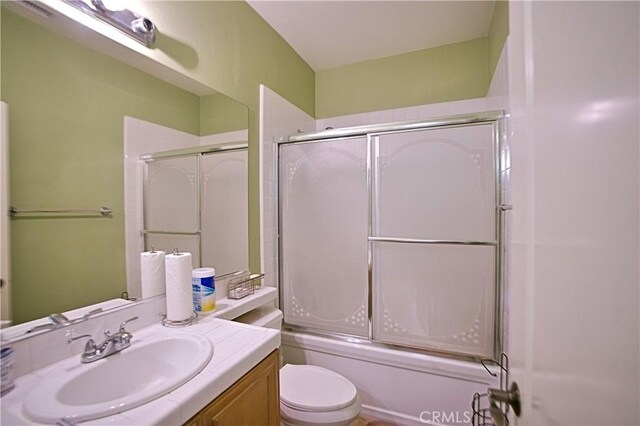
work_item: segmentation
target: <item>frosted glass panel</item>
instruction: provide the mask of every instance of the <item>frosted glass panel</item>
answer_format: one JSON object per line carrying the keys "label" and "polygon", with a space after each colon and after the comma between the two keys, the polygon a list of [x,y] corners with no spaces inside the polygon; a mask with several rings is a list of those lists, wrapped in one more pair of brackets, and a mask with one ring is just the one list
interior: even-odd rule
{"label": "frosted glass panel", "polygon": [[483,356],[492,357],[493,340],[495,285],[495,248],[490,246],[443,246],[390,243],[374,243],[374,338],[382,342]]}
{"label": "frosted glass panel", "polygon": [[145,228],[149,230],[158,230],[178,232],[193,232],[198,230],[197,203],[198,191],[197,156],[157,160],[147,163],[147,185],[145,189]]}
{"label": "frosted glass panel", "polygon": [[280,196],[283,303],[285,319],[287,323],[331,330],[364,336],[368,334],[367,253],[367,197],[366,174],[366,139],[359,139],[280,146]]}
{"label": "frosted glass panel", "polygon": [[152,245],[157,252],[161,250],[170,253],[177,247],[180,252],[186,252],[191,253],[193,268],[197,268],[200,267],[199,258],[199,236],[155,234],[147,234],[145,237],[145,251],[151,250]]}
{"label": "frosted glass panel", "polygon": [[495,191],[494,148],[492,136],[493,126],[489,124],[465,127],[428,130],[384,135],[379,137],[375,166],[376,170],[375,186],[378,193],[375,200],[374,219],[374,236],[430,239],[495,241],[495,212],[496,204]]}
{"label": "frosted glass panel", "polygon": [[203,266],[216,267],[216,276],[248,268],[248,179],[247,150],[242,151],[226,152],[204,155],[201,162],[203,180],[202,203],[202,256]]}

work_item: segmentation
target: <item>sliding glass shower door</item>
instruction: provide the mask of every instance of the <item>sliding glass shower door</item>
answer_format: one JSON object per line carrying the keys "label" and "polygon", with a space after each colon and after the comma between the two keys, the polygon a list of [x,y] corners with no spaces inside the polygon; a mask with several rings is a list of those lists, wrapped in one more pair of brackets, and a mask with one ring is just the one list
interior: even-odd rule
{"label": "sliding glass shower door", "polygon": [[496,252],[496,177],[493,126],[488,124],[462,127],[372,135],[371,140],[373,158],[372,213],[373,228],[370,240],[373,256],[373,339],[386,343],[491,357],[493,349]]}
{"label": "sliding glass shower door", "polygon": [[286,325],[366,337],[372,341],[400,346],[482,357],[494,357],[498,324],[496,313],[499,302],[500,241],[497,120],[479,123],[372,132],[359,137],[317,140],[279,144],[279,199],[281,293]]}
{"label": "sliding glass shower door", "polygon": [[285,321],[291,324],[368,337],[367,246],[367,145],[365,137],[352,139],[282,146],[280,150],[280,204],[282,278]]}

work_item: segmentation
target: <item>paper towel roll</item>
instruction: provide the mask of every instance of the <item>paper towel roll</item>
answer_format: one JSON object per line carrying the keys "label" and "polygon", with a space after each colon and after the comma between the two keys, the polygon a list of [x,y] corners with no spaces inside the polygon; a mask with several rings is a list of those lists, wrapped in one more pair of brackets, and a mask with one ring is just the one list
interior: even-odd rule
{"label": "paper towel roll", "polygon": [[193,312],[191,277],[192,266],[190,253],[168,254],[165,259],[166,279],[166,290],[167,320],[174,321],[182,321],[188,319],[192,316]]}
{"label": "paper towel roll", "polygon": [[153,251],[151,252],[144,252],[140,254],[141,280],[141,286],[142,298],[148,298],[165,293],[165,251]]}

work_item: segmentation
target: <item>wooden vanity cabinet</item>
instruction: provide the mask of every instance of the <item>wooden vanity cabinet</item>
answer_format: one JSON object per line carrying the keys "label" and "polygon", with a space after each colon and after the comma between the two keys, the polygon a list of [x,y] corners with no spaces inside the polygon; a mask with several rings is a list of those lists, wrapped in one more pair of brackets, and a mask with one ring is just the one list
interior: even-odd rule
{"label": "wooden vanity cabinet", "polygon": [[185,426],[280,426],[279,388],[279,351],[275,350],[212,402],[187,422]]}

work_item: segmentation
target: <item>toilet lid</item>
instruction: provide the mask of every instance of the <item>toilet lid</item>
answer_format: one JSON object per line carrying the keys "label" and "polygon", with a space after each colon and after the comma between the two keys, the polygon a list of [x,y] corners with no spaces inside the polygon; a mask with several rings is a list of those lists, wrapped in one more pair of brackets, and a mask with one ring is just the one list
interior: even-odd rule
{"label": "toilet lid", "polygon": [[281,402],[294,409],[309,411],[330,411],[342,409],[352,404],[357,396],[357,391],[354,385],[346,378],[330,370],[320,367],[308,365],[296,365],[288,364],[280,369],[280,396]]}

